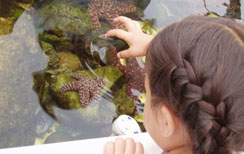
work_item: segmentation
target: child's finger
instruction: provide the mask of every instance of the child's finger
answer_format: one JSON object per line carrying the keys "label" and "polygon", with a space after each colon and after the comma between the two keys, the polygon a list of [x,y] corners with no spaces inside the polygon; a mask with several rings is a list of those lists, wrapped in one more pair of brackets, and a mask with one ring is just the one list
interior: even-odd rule
{"label": "child's finger", "polygon": [[118,52],[117,57],[120,58],[128,58],[132,57],[131,52],[130,54],[130,49],[126,49],[128,50],[125,50]]}
{"label": "child's finger", "polygon": [[114,154],[114,151],[115,147],[113,142],[109,142],[105,144],[103,154]]}
{"label": "child's finger", "polygon": [[125,154],[135,154],[136,146],[136,145],[134,141],[132,138],[128,138],[124,141],[126,142]]}
{"label": "child's finger", "polygon": [[123,30],[119,29],[112,29],[114,30],[110,30],[104,35],[107,37],[113,37],[114,36],[126,41],[127,42],[129,43],[129,37],[127,32]]}
{"label": "child's finger", "polygon": [[144,149],[142,144],[138,142],[137,141],[136,146],[135,154],[144,154]]}
{"label": "child's finger", "polygon": [[116,18],[115,17],[114,22],[117,23],[122,22],[124,24],[128,31],[133,31],[137,30],[137,26],[136,26],[134,21],[131,19],[127,17],[123,16],[120,16]]}
{"label": "child's finger", "polygon": [[124,154],[125,150],[125,143],[124,139],[120,138],[117,138],[115,141],[115,149],[114,154]]}

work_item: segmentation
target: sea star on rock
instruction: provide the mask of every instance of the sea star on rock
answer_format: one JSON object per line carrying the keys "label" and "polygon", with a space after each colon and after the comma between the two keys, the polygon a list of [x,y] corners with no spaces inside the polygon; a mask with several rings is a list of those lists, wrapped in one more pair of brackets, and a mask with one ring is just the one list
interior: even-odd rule
{"label": "sea star on rock", "polygon": [[90,2],[88,5],[88,12],[90,16],[90,18],[93,24],[94,28],[99,29],[101,28],[101,25],[99,21],[99,18],[106,19],[111,26],[112,28],[116,28],[116,24],[113,21],[113,19],[119,16],[127,13],[134,12],[136,11],[136,7],[134,5],[116,0],[90,0]]}
{"label": "sea star on rock", "polygon": [[66,84],[61,87],[60,92],[71,91],[78,91],[79,93],[79,100],[82,107],[87,107],[93,100],[94,102],[94,103],[99,101],[101,97],[100,91],[104,85],[105,84],[102,78],[96,77],[93,79],[81,74],[72,74],[71,77],[72,77],[78,80],[78,81],[71,82]]}
{"label": "sea star on rock", "polygon": [[133,93],[133,89],[137,90],[142,93],[146,92],[145,91],[144,82],[145,75],[144,72],[144,68],[141,67],[138,62],[136,58],[128,58],[126,61],[126,66],[123,66],[120,62],[119,58],[117,58],[117,51],[115,47],[114,46],[110,46],[110,50],[114,56],[114,60],[112,64],[112,66],[119,67],[120,70],[125,74],[126,82],[127,82],[126,91],[127,95],[134,101],[137,101],[138,99],[138,95],[134,95]]}

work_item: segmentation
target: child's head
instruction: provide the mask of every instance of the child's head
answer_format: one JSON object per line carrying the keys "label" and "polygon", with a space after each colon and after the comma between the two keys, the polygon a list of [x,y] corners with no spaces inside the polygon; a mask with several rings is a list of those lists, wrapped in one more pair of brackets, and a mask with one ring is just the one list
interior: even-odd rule
{"label": "child's head", "polygon": [[146,63],[146,80],[147,100],[144,117],[147,130],[159,145],[167,151],[183,147],[189,147],[190,151],[195,154],[228,154],[232,151],[237,151],[244,150],[244,26],[228,19],[193,16],[171,25],[167,27],[158,34],[151,43],[148,51]]}

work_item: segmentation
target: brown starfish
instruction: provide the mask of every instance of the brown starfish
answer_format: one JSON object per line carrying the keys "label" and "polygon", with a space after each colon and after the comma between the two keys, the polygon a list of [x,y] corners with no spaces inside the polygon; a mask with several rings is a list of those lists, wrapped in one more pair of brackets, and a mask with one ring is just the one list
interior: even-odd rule
{"label": "brown starfish", "polygon": [[99,18],[106,19],[111,26],[112,28],[116,28],[116,24],[113,21],[113,19],[119,16],[127,13],[134,12],[136,11],[136,7],[133,5],[125,2],[121,2],[117,0],[90,0],[90,2],[88,6],[88,12],[89,14],[94,27],[94,28],[99,29],[101,28],[101,25],[99,21]]}
{"label": "brown starfish", "polygon": [[66,84],[61,87],[60,92],[71,91],[78,91],[79,93],[79,100],[82,107],[85,107],[89,105],[92,101],[97,102],[100,100],[101,96],[100,91],[103,86],[104,86],[104,82],[103,79],[96,77],[94,78],[96,79],[92,79],[84,75],[80,74],[72,74],[71,77],[72,77],[78,80],[78,81],[71,82]]}
{"label": "brown starfish", "polygon": [[137,96],[133,94],[133,89],[137,90],[142,93],[146,92],[145,91],[144,82],[145,75],[144,74],[144,70],[138,63],[136,58],[130,58],[126,59],[126,66],[123,66],[120,62],[119,58],[117,58],[117,51],[115,47],[114,46],[110,46],[110,50],[114,56],[114,60],[112,64],[112,66],[114,66],[119,67],[119,68],[125,75],[127,84],[126,89],[127,94],[131,99],[135,101],[138,100],[138,94]]}

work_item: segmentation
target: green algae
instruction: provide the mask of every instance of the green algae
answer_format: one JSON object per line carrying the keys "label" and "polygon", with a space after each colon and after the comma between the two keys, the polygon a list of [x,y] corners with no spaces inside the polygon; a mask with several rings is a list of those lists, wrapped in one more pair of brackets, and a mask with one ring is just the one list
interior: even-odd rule
{"label": "green algae", "polygon": [[144,118],[143,115],[137,115],[133,118],[139,123],[143,123],[144,122]]}
{"label": "green algae", "polygon": [[206,16],[211,17],[219,17],[219,15],[213,12],[208,13]]}
{"label": "green algae", "polygon": [[27,3],[23,3],[16,0],[12,0],[6,1],[1,0],[0,3],[0,35],[5,35],[11,33],[13,30],[14,25],[17,19],[23,14],[24,10],[28,9],[32,6],[34,1],[31,1]]}
{"label": "green algae", "polygon": [[148,20],[143,20],[145,21],[141,21],[139,22],[142,30],[144,33],[154,36],[158,33],[158,30],[154,27],[152,25]]}

